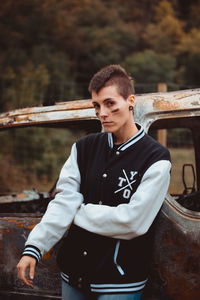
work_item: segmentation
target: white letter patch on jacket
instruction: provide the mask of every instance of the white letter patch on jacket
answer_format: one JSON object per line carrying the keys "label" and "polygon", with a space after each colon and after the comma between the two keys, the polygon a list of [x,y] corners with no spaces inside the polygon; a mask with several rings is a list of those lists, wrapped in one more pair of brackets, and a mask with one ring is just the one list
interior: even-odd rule
{"label": "white letter patch on jacket", "polygon": [[128,199],[129,199],[131,194],[131,190],[133,190],[132,185],[136,180],[137,179],[134,179],[138,172],[136,171],[130,171],[130,175],[128,179],[128,177],[125,170],[123,168],[122,172],[123,170],[124,177],[118,177],[119,180],[118,187],[121,187],[114,192],[115,193],[119,193],[117,192],[123,191],[123,198]]}

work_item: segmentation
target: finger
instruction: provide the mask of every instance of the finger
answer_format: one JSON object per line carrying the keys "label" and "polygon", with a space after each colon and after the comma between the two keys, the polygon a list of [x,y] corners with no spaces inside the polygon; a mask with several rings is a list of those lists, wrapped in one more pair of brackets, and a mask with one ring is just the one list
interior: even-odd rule
{"label": "finger", "polygon": [[35,272],[35,268],[36,262],[32,262],[30,265],[30,269],[29,276],[32,281],[34,278]]}
{"label": "finger", "polygon": [[32,287],[33,289],[33,284],[32,280],[29,280],[26,276],[26,269],[30,267],[29,266],[28,264],[26,265],[25,265],[21,263],[20,262],[17,266],[18,272],[18,277],[22,282],[28,286]]}
{"label": "finger", "polygon": [[33,281],[26,278],[23,280],[22,280],[24,284],[32,288],[34,288]]}
{"label": "finger", "polygon": [[22,282],[28,286],[33,287],[33,283],[32,283],[30,279],[29,281],[26,277],[26,269],[19,266],[18,269],[18,277]]}

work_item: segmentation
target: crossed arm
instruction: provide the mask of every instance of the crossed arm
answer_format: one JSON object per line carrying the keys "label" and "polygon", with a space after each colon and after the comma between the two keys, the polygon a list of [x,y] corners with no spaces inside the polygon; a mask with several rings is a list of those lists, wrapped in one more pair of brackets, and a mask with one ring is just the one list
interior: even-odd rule
{"label": "crossed arm", "polygon": [[[25,245],[32,245],[40,249],[41,256],[48,251],[63,235],[72,222],[81,227],[91,232],[118,239],[130,239],[143,234],[148,230],[159,210],[162,204],[167,191],[170,177],[170,169],[171,165],[169,161],[159,161],[154,164],[146,171],[138,188],[128,204],[121,204],[116,207],[112,207],[104,205],[89,204],[83,205],[83,196],[79,193],[80,179],[80,175],[76,158],[76,148],[74,144],[70,157],[63,167],[57,187],[61,191],[49,205],[47,210],[40,223],[32,230]],[[35,272],[36,258],[25,255],[21,259],[17,266],[19,279],[29,286],[33,288],[33,280]],[[29,278],[26,277],[26,270],[29,269]]]}

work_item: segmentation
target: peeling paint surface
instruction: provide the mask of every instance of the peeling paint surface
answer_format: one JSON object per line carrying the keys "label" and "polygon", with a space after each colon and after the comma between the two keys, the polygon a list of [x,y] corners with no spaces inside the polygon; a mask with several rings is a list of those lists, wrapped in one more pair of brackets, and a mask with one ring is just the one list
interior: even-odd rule
{"label": "peeling paint surface", "polygon": [[169,202],[165,202],[162,210],[159,215],[158,224],[156,228],[156,234],[154,252],[154,284],[160,282],[160,295],[161,299],[164,294],[168,296],[168,299],[184,300],[195,299],[199,299],[200,293],[200,259],[199,255],[200,245],[200,238],[199,234],[200,230],[200,213],[192,218],[178,212],[174,207],[169,205]]}
{"label": "peeling paint surface", "polygon": [[0,220],[0,266],[1,270],[0,275],[0,290],[5,291],[18,292],[18,294],[24,292],[28,292],[33,294],[40,291],[44,295],[55,296],[60,294],[60,276],[58,268],[56,267],[55,258],[56,253],[55,249],[50,251],[46,256],[46,258],[39,263],[37,267],[37,275],[35,279],[35,291],[32,293],[29,288],[24,286],[17,278],[16,266],[21,255],[25,242],[30,231],[40,220],[40,218],[19,215],[14,217],[1,217]]}
{"label": "peeling paint surface", "polygon": [[[21,193],[0,196],[0,203],[11,203],[21,201],[30,201],[38,199],[40,199],[41,195],[41,192],[39,195],[37,191],[31,190],[33,191],[24,191]],[[42,193],[43,198],[44,197],[48,197],[48,193]]]}
{"label": "peeling paint surface", "polygon": [[200,103],[200,89],[196,89],[194,90],[178,91],[174,92],[160,93],[147,94],[141,95],[136,96],[136,105],[134,111],[135,120],[143,125],[145,129],[149,127],[151,123],[160,118],[170,118],[181,117],[185,114],[186,117],[190,114],[199,115]]}
{"label": "peeling paint surface", "polygon": [[57,122],[68,121],[76,119],[77,120],[81,120],[93,118],[96,118],[92,104],[90,100],[81,100],[77,101],[65,102],[51,106],[26,108],[0,114],[0,128],[5,128],[10,127],[15,125],[15,126],[46,123],[51,122]]}
{"label": "peeling paint surface", "polygon": [[[39,124],[51,122],[60,122],[74,120],[80,120],[97,119],[90,99],[86,100],[81,100],[57,103],[52,106],[44,106],[19,109],[13,111],[0,114],[0,129],[1,129],[13,126],[20,126],[34,124]],[[200,89],[196,89],[194,90],[190,90],[173,92],[163,93],[157,93],[140,95],[136,95],[135,120],[141,122],[150,115],[155,115],[159,113],[165,114],[166,113],[173,113],[186,110],[199,110],[200,106]]]}

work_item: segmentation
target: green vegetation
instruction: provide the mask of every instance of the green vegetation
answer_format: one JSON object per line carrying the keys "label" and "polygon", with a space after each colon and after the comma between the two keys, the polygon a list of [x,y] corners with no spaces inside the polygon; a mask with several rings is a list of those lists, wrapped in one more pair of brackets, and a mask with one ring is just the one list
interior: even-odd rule
{"label": "green vegetation", "polygon": [[177,0],[146,0],[142,1],[132,0],[111,0],[107,1],[101,0],[9,0],[0,3],[0,64],[1,68],[0,81],[0,112],[20,107],[37,105],[43,103],[47,105],[59,100],[63,101],[88,97],[87,87],[92,74],[104,65],[112,63],[120,63],[128,69],[136,83],[136,92],[142,92],[138,89],[142,84],[148,88],[141,90],[149,93],[149,84],[156,84],[161,81],[167,82],[169,88],[178,89],[190,86],[198,86],[200,82],[200,72],[199,68],[200,54],[200,0],[185,1]]}
{"label": "green vegetation", "polygon": [[[57,101],[65,101],[90,97],[87,90],[90,77],[100,68],[107,64],[118,63],[124,65],[135,80],[136,86],[136,93],[156,91],[156,84],[163,81],[167,83],[169,88],[177,89],[196,86],[200,85],[200,0],[183,1],[179,0],[145,0],[141,1],[133,0],[39,0],[7,0],[0,2],[0,65],[1,69],[0,78],[0,112],[18,108],[43,104],[50,105]],[[79,136],[75,133],[70,133],[66,130],[53,130],[41,128],[16,129],[0,133],[1,148],[0,157],[0,190],[13,191],[36,187],[42,190],[48,190],[55,181],[61,167],[67,156],[65,149],[69,149],[72,142]]]}
{"label": "green vegetation", "polygon": [[0,194],[21,192],[24,190],[32,190],[33,188],[41,192],[49,191],[53,186],[55,184],[60,172],[61,168],[69,155],[72,143],[74,142],[83,135],[82,131],[64,129],[31,127],[32,128],[19,128],[11,129],[1,132],[0,133],[1,146],[0,150]]}

